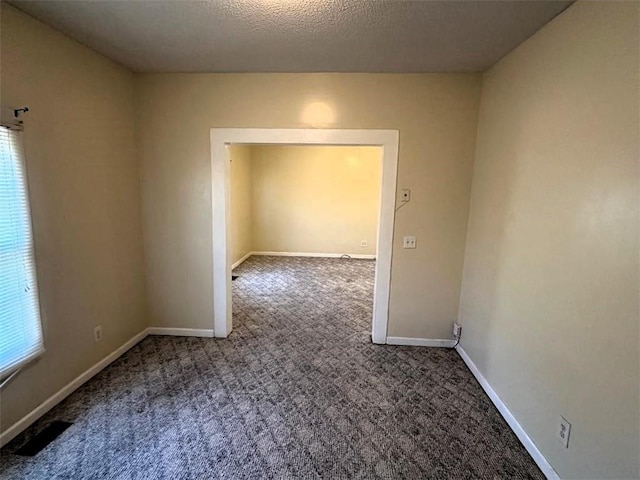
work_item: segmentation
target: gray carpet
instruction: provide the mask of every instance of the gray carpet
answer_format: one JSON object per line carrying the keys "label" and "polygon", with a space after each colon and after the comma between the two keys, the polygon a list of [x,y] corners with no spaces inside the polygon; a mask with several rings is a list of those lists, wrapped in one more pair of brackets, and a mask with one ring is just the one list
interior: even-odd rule
{"label": "gray carpet", "polygon": [[[240,276],[233,284],[234,331],[227,340],[169,337],[149,337],[95,377],[2,450],[0,469],[1,478],[146,479],[286,479],[309,478],[411,479],[544,478],[454,350],[445,349],[372,345],[369,338],[374,270],[373,261],[274,257],[252,257],[233,272]],[[20,457],[12,452],[54,419],[75,423],[34,458]]]}

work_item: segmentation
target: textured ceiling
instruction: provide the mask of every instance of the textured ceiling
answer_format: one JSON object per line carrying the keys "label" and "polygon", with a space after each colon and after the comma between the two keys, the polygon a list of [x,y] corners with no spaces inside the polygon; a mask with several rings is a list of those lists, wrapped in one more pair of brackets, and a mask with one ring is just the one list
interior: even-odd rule
{"label": "textured ceiling", "polygon": [[34,1],[14,0],[9,3],[137,72],[465,72],[484,71],[569,5],[572,1],[507,1],[299,0],[156,0]]}

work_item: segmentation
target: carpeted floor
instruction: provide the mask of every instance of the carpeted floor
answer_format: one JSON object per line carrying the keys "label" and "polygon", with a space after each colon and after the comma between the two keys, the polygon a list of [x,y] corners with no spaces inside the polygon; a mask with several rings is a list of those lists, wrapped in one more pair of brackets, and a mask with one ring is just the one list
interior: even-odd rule
{"label": "carpeted floor", "polygon": [[[445,349],[372,345],[369,338],[373,292],[374,261],[277,257],[252,257],[233,272],[240,276],[233,284],[234,331],[227,340],[168,337],[149,337],[104,370],[3,449],[0,461],[0,478],[140,479],[279,479],[344,478],[379,479],[418,478],[449,479],[544,478],[454,350]],[[54,442],[32,459],[12,453],[34,434],[56,419],[75,423]]]}

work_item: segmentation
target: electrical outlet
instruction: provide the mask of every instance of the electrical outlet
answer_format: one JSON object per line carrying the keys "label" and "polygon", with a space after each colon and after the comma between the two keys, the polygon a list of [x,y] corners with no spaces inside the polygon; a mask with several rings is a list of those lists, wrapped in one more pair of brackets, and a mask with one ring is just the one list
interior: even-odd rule
{"label": "electrical outlet", "polygon": [[99,325],[94,328],[94,339],[96,343],[101,341],[102,339],[102,327]]}
{"label": "electrical outlet", "polygon": [[368,246],[368,242],[365,240],[364,240],[360,242],[360,247],[366,247]]}
{"label": "electrical outlet", "polygon": [[416,247],[416,237],[414,236],[404,236],[403,239],[403,248],[408,249],[415,249]]}
{"label": "electrical outlet", "polygon": [[409,202],[410,200],[410,189],[402,189],[401,192],[401,198],[402,202]]}
{"label": "electrical outlet", "polygon": [[569,445],[569,440],[571,428],[571,425],[567,419],[560,415],[557,433],[556,435],[558,439],[563,445],[567,449]]}
{"label": "electrical outlet", "polygon": [[453,328],[453,332],[454,338],[459,339],[461,335],[462,326],[456,323],[454,323]]}

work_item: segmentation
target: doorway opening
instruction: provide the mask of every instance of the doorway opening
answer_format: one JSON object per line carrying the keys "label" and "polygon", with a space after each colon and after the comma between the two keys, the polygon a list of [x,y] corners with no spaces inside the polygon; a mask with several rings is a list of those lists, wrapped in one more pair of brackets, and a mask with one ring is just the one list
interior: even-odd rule
{"label": "doorway opening", "polygon": [[[377,227],[375,238],[375,253],[368,252],[360,255],[352,251],[351,258],[376,258],[374,284],[371,338],[374,343],[386,343],[387,333],[390,277],[398,153],[398,132],[393,130],[332,130],[310,129],[211,129],[213,260],[214,336],[226,338],[233,328],[232,305],[232,267],[242,259],[232,241],[234,227],[231,208],[231,178],[230,145],[293,146],[334,146],[365,147],[362,151],[366,153],[366,147],[379,147],[375,150],[381,153],[381,164]],[[339,253],[329,252],[340,258]],[[316,245],[315,254],[321,248]],[[279,248],[280,253],[287,248]]]}

